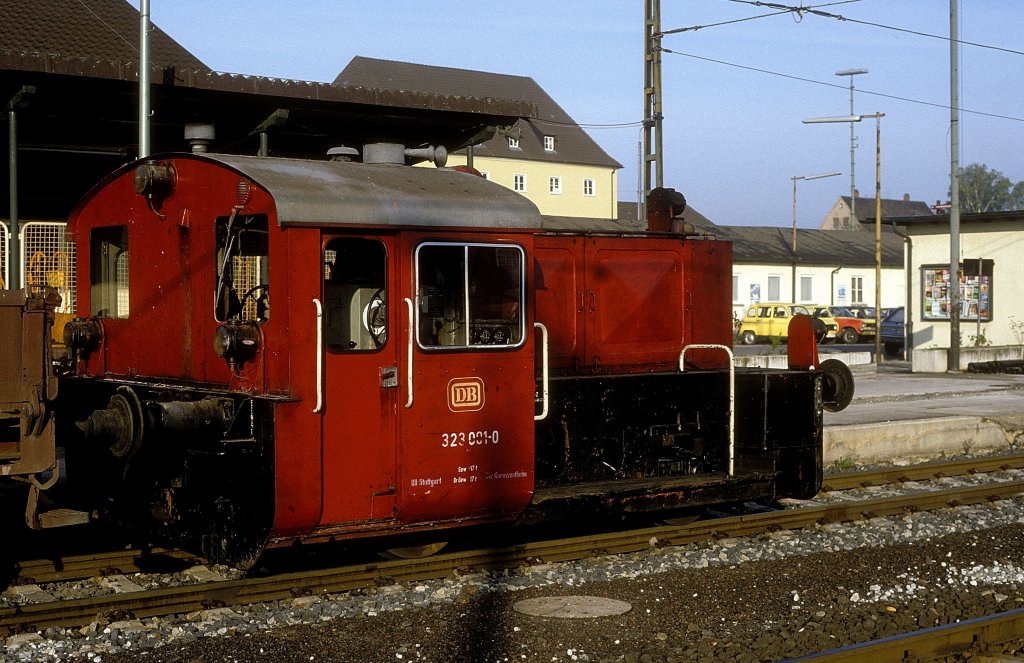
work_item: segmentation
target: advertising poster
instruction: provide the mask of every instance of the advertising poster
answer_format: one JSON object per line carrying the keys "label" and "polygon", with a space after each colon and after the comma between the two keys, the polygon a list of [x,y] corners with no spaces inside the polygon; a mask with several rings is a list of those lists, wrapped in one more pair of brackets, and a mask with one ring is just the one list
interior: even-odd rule
{"label": "advertising poster", "polygon": [[992,309],[992,261],[988,260],[981,261],[973,260],[961,267],[960,272],[953,283],[949,266],[922,266],[922,317],[926,320],[948,320],[950,316],[950,302],[952,288],[957,287],[959,294],[959,316],[961,320],[986,322],[991,321]]}

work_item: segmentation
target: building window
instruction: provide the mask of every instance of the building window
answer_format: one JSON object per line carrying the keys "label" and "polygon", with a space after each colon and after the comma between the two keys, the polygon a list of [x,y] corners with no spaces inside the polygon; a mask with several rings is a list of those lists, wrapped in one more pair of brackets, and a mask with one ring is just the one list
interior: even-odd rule
{"label": "building window", "polygon": [[768,279],[768,294],[767,292],[768,301],[779,301],[781,298],[781,286],[782,276],[769,276]]}
{"label": "building window", "polygon": [[732,298],[734,303],[740,303],[739,294],[739,276],[734,274],[732,277]]}
{"label": "building window", "polygon": [[552,152],[555,151],[555,136],[545,135],[543,138],[544,150],[548,152]]}
{"label": "building window", "polygon": [[527,182],[525,174],[514,174],[514,180],[513,187],[514,191],[521,192],[527,192]]}
{"label": "building window", "polygon": [[809,302],[813,301],[813,276],[800,276],[800,302]]}
{"label": "building window", "polygon": [[586,196],[591,197],[595,195],[595,187],[593,179],[583,179],[583,195]]}
{"label": "building window", "polygon": [[559,195],[562,193],[562,189],[561,178],[557,176],[553,176],[549,178],[549,193],[553,195]]}
{"label": "building window", "polygon": [[508,140],[508,144],[510,149],[519,150],[520,148],[519,139],[510,136],[507,140]]}
{"label": "building window", "polygon": [[863,304],[863,277],[859,276],[853,276],[851,279],[851,302],[854,304]]}

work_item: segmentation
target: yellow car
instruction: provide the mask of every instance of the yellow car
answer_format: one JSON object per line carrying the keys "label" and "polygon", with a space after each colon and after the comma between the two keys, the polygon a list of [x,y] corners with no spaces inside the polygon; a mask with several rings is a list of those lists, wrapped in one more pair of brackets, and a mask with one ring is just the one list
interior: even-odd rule
{"label": "yellow car", "polygon": [[739,332],[740,340],[747,345],[755,344],[758,340],[775,337],[786,339],[788,335],[788,329],[790,321],[794,315],[810,315],[809,311],[805,306],[791,303],[760,303],[749,306],[741,323]]}

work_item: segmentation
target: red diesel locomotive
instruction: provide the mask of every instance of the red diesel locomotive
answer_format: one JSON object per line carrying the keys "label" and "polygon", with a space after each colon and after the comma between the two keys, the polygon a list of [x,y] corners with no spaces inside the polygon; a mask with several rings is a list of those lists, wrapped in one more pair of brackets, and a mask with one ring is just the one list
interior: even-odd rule
{"label": "red diesel locomotive", "polygon": [[656,231],[618,235],[544,231],[538,210],[519,194],[455,169],[408,167],[402,146],[365,145],[361,160],[306,160],[203,154],[158,155],[123,167],[94,187],[68,220],[78,256],[77,315],[62,331],[66,357],[51,357],[52,293],[3,292],[0,323],[12,340],[0,354],[3,439],[0,473],[29,483],[27,521],[36,528],[98,520],[135,525],[152,536],[201,550],[210,560],[246,566],[270,545],[400,534],[458,526],[636,512],[817,493],[822,474],[822,408],[844,408],[853,387],[847,372],[828,362],[819,367],[809,319],[790,333],[790,370],[731,368],[731,244],[670,229],[671,207],[657,205]]}

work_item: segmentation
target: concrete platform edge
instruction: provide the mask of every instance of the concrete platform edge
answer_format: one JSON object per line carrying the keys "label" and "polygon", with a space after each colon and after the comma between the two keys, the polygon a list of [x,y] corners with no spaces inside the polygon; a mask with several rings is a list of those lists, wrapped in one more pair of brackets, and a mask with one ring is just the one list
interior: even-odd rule
{"label": "concrete platform edge", "polygon": [[899,459],[932,458],[938,456],[993,451],[1024,443],[1024,420],[1019,417],[994,418],[970,416],[952,416],[937,418],[862,424],[829,426],[824,429],[824,463],[826,467],[844,460],[866,463]]}

